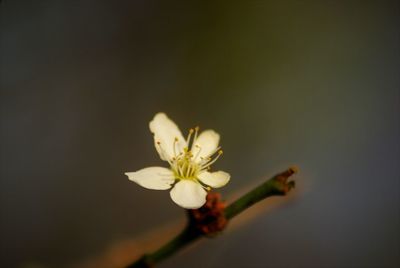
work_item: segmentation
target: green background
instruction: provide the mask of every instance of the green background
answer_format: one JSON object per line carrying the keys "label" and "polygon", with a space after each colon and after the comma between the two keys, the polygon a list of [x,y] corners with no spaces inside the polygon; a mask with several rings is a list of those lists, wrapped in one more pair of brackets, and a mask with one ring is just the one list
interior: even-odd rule
{"label": "green background", "polygon": [[154,148],[148,124],[156,112],[165,111],[184,131],[199,124],[202,129],[212,128],[220,133],[224,154],[214,167],[230,172],[233,180],[221,190],[225,197],[241,188],[261,182],[263,176],[273,174],[293,164],[300,166],[296,199],[227,234],[203,243],[163,263],[160,267],[267,267],[337,267],[398,267],[400,263],[400,195],[399,170],[400,154],[399,3],[395,1],[75,1],[35,1],[29,2],[1,1],[1,134],[0,241],[1,267],[68,267],[88,257],[100,254],[112,243],[138,235],[185,215],[171,200],[167,192],[146,190],[129,181],[122,173],[153,165],[163,165]]}

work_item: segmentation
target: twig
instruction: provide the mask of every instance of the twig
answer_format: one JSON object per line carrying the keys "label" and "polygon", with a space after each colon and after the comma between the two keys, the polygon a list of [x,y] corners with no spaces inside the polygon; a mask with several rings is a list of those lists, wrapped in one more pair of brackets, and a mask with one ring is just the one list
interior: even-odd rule
{"label": "twig", "polygon": [[[227,220],[231,219],[254,204],[266,198],[273,196],[280,196],[284,195],[292,189],[295,185],[295,181],[289,181],[290,176],[297,172],[297,168],[290,168],[285,171],[276,175],[262,184],[255,188],[238,199],[225,208],[224,215]],[[205,233],[195,226],[193,220],[189,220],[187,226],[182,231],[182,232],[153,253],[143,255],[140,259],[128,266],[128,268],[145,268],[154,267],[155,264],[168,257],[199,238],[205,235]]]}

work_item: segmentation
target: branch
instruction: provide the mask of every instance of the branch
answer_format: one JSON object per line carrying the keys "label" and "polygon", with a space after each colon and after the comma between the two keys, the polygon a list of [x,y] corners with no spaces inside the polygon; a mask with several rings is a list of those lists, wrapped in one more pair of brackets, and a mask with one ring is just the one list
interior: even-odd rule
{"label": "branch", "polygon": [[[220,217],[214,218],[214,222],[209,222],[205,225],[200,226],[196,225],[196,219],[192,216],[203,213],[204,217],[205,218],[209,219],[207,213],[215,213],[215,207],[207,209],[189,210],[189,220],[187,225],[180,234],[179,234],[156,251],[152,253],[143,255],[140,259],[128,266],[128,268],[145,268],[154,267],[155,264],[168,257],[199,238],[206,235],[213,234],[209,232],[204,232],[204,226],[208,231],[209,227],[215,225],[215,222],[220,222]],[[295,185],[295,181],[289,181],[290,176],[297,172],[297,168],[290,168],[285,171],[276,175],[244,195],[232,203],[222,211],[222,216],[225,221],[231,219],[254,204],[266,198],[273,196],[282,196],[289,192]],[[219,197],[211,202],[218,203],[216,206],[220,208]],[[223,224],[221,230],[227,224]]]}

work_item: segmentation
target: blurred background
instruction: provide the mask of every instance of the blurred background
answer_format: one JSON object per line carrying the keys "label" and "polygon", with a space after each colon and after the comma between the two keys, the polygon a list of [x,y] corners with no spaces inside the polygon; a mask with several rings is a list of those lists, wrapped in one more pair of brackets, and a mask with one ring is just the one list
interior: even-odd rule
{"label": "blurred background", "polygon": [[[185,132],[191,127],[212,128],[220,133],[224,154],[214,167],[232,173],[232,181],[221,190],[225,198],[242,189],[262,182],[264,178],[295,164],[300,167],[296,189],[288,199],[275,209],[260,214],[256,218],[218,238],[202,242],[162,263],[159,267],[400,267],[400,104],[399,1],[136,1],[1,1],[1,144],[0,227],[0,267],[77,267],[89,259],[106,253],[114,245],[135,238],[172,222],[185,220],[183,211],[171,201],[167,191],[149,191],[131,182],[122,173],[153,165],[163,165],[154,148],[148,124],[156,112],[165,111]],[[265,201],[266,207],[276,201]],[[134,248],[132,256],[141,252]]]}

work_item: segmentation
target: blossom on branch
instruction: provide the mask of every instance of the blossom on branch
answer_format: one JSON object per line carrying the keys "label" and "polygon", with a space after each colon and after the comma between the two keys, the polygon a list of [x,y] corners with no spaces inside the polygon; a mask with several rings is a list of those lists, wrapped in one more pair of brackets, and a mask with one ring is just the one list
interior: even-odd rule
{"label": "blossom on branch", "polygon": [[212,130],[206,130],[200,133],[198,127],[189,130],[188,137],[184,139],[181,132],[175,123],[171,120],[163,113],[157,113],[149,125],[150,130],[154,135],[154,143],[157,151],[161,159],[168,162],[170,168],[160,167],[149,167],[133,172],[129,172],[125,173],[131,181],[135,182],[141,186],[148,189],[161,190],[171,189],[170,194],[173,201],[180,206],[187,209],[196,209],[202,207],[206,201],[207,192],[214,188],[218,188],[227,184],[230,179],[230,175],[223,171],[210,172],[211,165],[223,154],[220,146],[219,148],[219,134]]}

